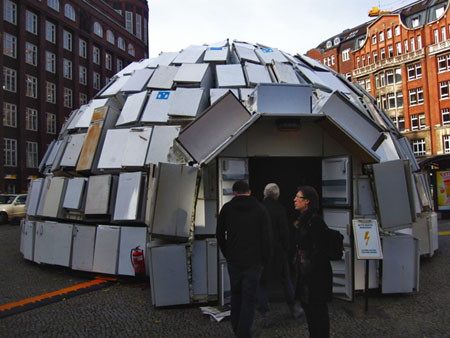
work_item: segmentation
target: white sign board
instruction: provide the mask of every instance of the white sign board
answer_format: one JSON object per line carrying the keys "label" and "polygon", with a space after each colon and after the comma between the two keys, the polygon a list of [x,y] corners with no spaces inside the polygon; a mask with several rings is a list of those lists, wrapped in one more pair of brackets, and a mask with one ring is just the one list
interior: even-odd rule
{"label": "white sign board", "polygon": [[382,251],[377,221],[376,220],[362,219],[355,219],[352,221],[353,225],[353,229],[355,240],[356,245],[357,259],[383,259]]}

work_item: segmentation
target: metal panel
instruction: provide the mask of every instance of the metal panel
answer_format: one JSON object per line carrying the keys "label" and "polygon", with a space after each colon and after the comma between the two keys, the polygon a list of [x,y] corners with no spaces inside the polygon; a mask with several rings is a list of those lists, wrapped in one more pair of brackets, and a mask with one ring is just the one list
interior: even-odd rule
{"label": "metal panel", "polygon": [[349,300],[353,300],[353,279],[351,265],[352,267],[352,257],[350,248],[346,248],[344,252],[343,259],[338,261],[331,261],[332,270],[333,276],[333,286],[332,290],[333,294],[337,294],[342,296]]}
{"label": "metal panel", "polygon": [[79,210],[81,209],[86,183],[89,180],[86,178],[79,177],[69,178],[68,182],[63,203],[63,208],[70,209]]}
{"label": "metal panel", "polygon": [[139,93],[129,95],[122,109],[116,124],[118,126],[130,123],[135,122],[139,119],[140,114],[146,101],[147,96],[147,92],[146,90]]}
{"label": "metal panel", "polygon": [[152,132],[152,127],[145,128],[131,128],[128,133],[122,159],[122,167],[143,167],[145,163],[145,159],[150,141]]}
{"label": "metal panel", "polygon": [[32,180],[30,183],[29,189],[29,193],[27,198],[26,205],[27,215],[34,216],[36,216],[42,189],[44,180],[43,178],[37,178],[39,179]]}
{"label": "metal panel", "polygon": [[191,46],[181,51],[177,57],[172,61],[173,64],[194,63],[198,63],[201,59],[207,47],[205,46]]}
{"label": "metal panel", "polygon": [[52,259],[54,238],[52,230],[56,224],[56,222],[36,222],[35,244],[34,251],[34,261],[37,263],[45,263],[52,264]]}
{"label": "metal panel", "polygon": [[128,173],[122,172],[119,176],[118,188],[116,198],[116,202],[113,217],[114,221],[136,221],[139,217],[141,195],[142,193],[142,184],[143,176],[141,172]]}
{"label": "metal panel", "polygon": [[54,237],[52,261],[52,264],[69,267],[71,259],[72,248],[73,224],[56,223],[54,230]]}
{"label": "metal panel", "polygon": [[84,111],[80,116],[75,125],[74,128],[88,128],[91,122],[94,112],[95,109],[103,106],[112,104],[111,100],[110,100],[106,98],[102,99],[95,99],[91,101]]}
{"label": "metal panel", "polygon": [[42,184],[39,200],[36,211],[36,216],[41,216],[43,212],[45,202],[48,189],[49,189],[51,177],[50,176],[46,176]]}
{"label": "metal panel", "polygon": [[378,125],[365,116],[361,111],[351,104],[346,97],[339,93],[335,92],[329,98],[323,107],[322,112],[330,117],[350,136],[365,148],[369,152],[373,153],[373,156],[377,157],[373,149],[382,135],[381,131]]}
{"label": "metal panel", "polygon": [[218,251],[217,246],[217,240],[214,238],[206,239],[207,251],[207,277],[208,295],[218,295],[217,266],[218,259],[217,256]]}
{"label": "metal panel", "polygon": [[385,136],[385,139],[375,153],[381,158],[379,159],[383,162],[392,160],[396,160],[400,159],[400,158],[393,142],[391,134],[386,132],[382,134]]}
{"label": "metal panel", "polygon": [[160,162],[168,162],[170,149],[173,145],[174,140],[178,135],[181,127],[175,126],[154,126],[151,140],[146,157],[145,164],[149,164],[151,163],[156,164]]}
{"label": "metal panel", "polygon": [[196,206],[195,231],[195,235],[215,235],[216,228],[217,206],[217,200],[212,200],[198,199]]}
{"label": "metal panel", "polygon": [[96,233],[96,226],[86,226],[75,224],[73,227],[72,259],[71,264],[71,268],[75,270],[88,271],[92,271],[93,265],[94,252]]}
{"label": "metal panel", "polygon": [[42,215],[48,217],[60,217],[61,207],[66,188],[67,178],[63,177],[52,177],[49,183],[48,191],[47,191],[43,208]]}
{"label": "metal panel", "polygon": [[63,140],[57,140],[52,147],[48,157],[45,165],[51,167],[53,164],[59,151],[60,147],[64,144]]}
{"label": "metal panel", "polygon": [[235,49],[236,52],[241,62],[245,61],[249,61],[257,63],[260,63],[260,61],[254,50],[253,46],[250,48],[243,45],[239,45],[235,43],[234,45]]}
{"label": "metal panel", "polygon": [[72,246],[72,224],[68,224],[52,222],[36,222],[36,229],[35,246],[34,257],[34,261],[38,263],[44,263],[65,266],[69,266]]}
{"label": "metal panel", "polygon": [[190,303],[188,274],[187,267],[186,245],[168,245],[164,246],[150,248],[151,261],[152,279],[150,283],[152,286],[154,297],[152,297],[155,306],[165,306],[186,304]]}
{"label": "metal panel", "polygon": [[178,87],[175,92],[169,110],[169,115],[188,117],[195,117],[201,112],[208,106],[208,96],[206,90],[202,88],[182,88]]}
{"label": "metal panel", "polygon": [[35,230],[36,226],[34,221],[25,220],[22,224],[21,238],[21,242],[22,246],[21,251],[23,253],[24,259],[30,260],[33,261],[34,256],[35,234]]}
{"label": "metal panel", "polygon": [[408,293],[418,289],[419,267],[419,247],[418,240],[411,236],[407,235],[396,235],[398,236],[383,237],[382,240],[383,260],[382,279],[382,293]]}
{"label": "metal panel", "polygon": [[[355,290],[365,290],[365,265],[366,260],[358,260],[355,256],[354,260],[355,282]],[[378,260],[369,260],[369,289],[379,288],[379,281],[378,264]]]}
{"label": "metal panel", "polygon": [[155,71],[149,82],[147,86],[148,88],[157,89],[171,89],[173,86],[173,80],[177,73],[179,68],[174,66],[159,66]]}
{"label": "metal panel", "polygon": [[200,86],[210,70],[209,68],[209,64],[205,63],[200,64],[182,64],[179,69],[175,77],[174,78],[174,82],[178,84],[195,84],[198,86]]}
{"label": "metal panel", "polygon": [[322,161],[322,200],[324,205],[331,206],[350,206],[351,200],[351,192],[350,188],[351,184],[351,165],[350,158],[346,156],[342,157],[338,157],[324,158]]}
{"label": "metal panel", "polygon": [[127,143],[123,141],[126,140],[129,133],[129,129],[109,129],[106,134],[105,140],[102,148],[99,160],[97,167],[99,169],[121,169],[124,151]]}
{"label": "metal panel", "polygon": [[336,76],[331,72],[327,71],[328,72],[322,72],[318,71],[314,73],[325,83],[327,87],[331,88],[333,90],[337,90],[348,94],[353,92],[351,88],[344,83],[340,78]]}
{"label": "metal panel", "polygon": [[406,174],[403,160],[397,160],[372,165],[375,182],[376,191],[375,192],[378,204],[378,211],[380,219],[380,226],[385,229],[397,228],[401,227],[410,226],[412,222],[411,213],[411,209]]}
{"label": "metal panel", "polygon": [[206,296],[208,292],[207,285],[207,249],[205,240],[195,240],[193,246],[192,254],[191,258],[192,266],[192,286],[194,297],[202,296]]}
{"label": "metal panel", "polygon": [[257,86],[256,93],[256,98],[255,102],[256,106],[253,110],[261,113],[278,114],[311,114],[312,94],[312,87],[308,85],[278,84],[261,84]]}
{"label": "metal panel", "polygon": [[174,91],[152,91],[145,107],[141,118],[141,122],[148,122],[152,123],[161,122],[167,122],[170,106],[174,95]]}
{"label": "metal panel", "polygon": [[238,99],[239,97],[239,89],[235,88],[211,88],[210,91],[210,102],[212,106],[217,100],[218,100],[222,97],[229,91],[231,91]]}
{"label": "metal panel", "polygon": [[157,186],[156,191],[154,213],[152,228],[152,234],[155,236],[159,235],[163,236],[179,238],[186,241],[189,236],[190,228],[195,196],[195,188],[198,170],[197,168],[176,164],[160,163],[158,169]]}
{"label": "metal panel", "polygon": [[301,82],[298,77],[296,72],[292,66],[292,65],[279,62],[275,62],[273,66],[273,69],[279,83],[296,84],[302,83]]}
{"label": "metal panel", "polygon": [[104,91],[101,93],[100,97],[102,97],[102,98],[116,95],[121,91],[123,86],[130,80],[131,76],[132,75],[126,75],[119,77],[115,78],[113,83]]}
{"label": "metal panel", "polygon": [[240,100],[243,101],[247,101],[252,94],[253,94],[256,89],[254,88],[241,88],[239,89],[240,95]]}
{"label": "metal panel", "polygon": [[286,62],[288,61],[285,57],[278,49],[272,48],[265,48],[261,47],[263,48],[256,49],[256,53],[261,60],[263,64],[272,64],[274,61],[279,62]]}
{"label": "metal panel", "polygon": [[323,211],[323,218],[328,227],[338,231],[344,236],[344,246],[351,246],[350,233],[351,235],[351,219],[352,215],[351,210],[347,209],[333,209],[325,208]]}
{"label": "metal panel", "polygon": [[227,65],[217,65],[216,67],[217,87],[221,88],[230,87],[245,87],[246,83],[242,67],[240,64],[231,64]]}
{"label": "metal panel", "polygon": [[135,71],[145,69],[146,67],[151,68],[150,65],[154,60],[153,58],[149,59],[145,59],[141,60],[138,62],[132,62],[119,72],[115,75],[120,77],[124,75],[129,75],[135,72]]}
{"label": "metal panel", "polygon": [[353,197],[354,205],[354,214],[360,216],[364,218],[374,218],[376,215],[374,199],[370,181],[369,177],[365,176],[355,176],[354,179],[354,185],[353,183],[354,191]]}
{"label": "metal panel", "polygon": [[97,233],[95,242],[95,246],[93,264],[93,271],[95,272],[111,274],[117,274],[117,265],[119,244],[120,232],[120,227],[118,226],[99,225],[97,229]]}
{"label": "metal panel", "polygon": [[228,93],[218,101],[192,123],[181,132],[177,140],[192,157],[199,163],[201,162],[224,142],[249,120],[251,116],[250,114],[232,93]]}
{"label": "metal panel", "polygon": [[60,165],[66,167],[76,167],[86,136],[85,132],[82,134],[75,134],[69,135],[68,141],[65,150],[64,154],[61,160]]}
{"label": "metal panel", "polygon": [[155,68],[159,66],[169,66],[172,62],[177,55],[178,57],[178,52],[161,52],[157,57],[153,58],[151,58],[149,63],[147,65],[148,68]]}
{"label": "metal panel", "polygon": [[139,92],[143,90],[154,72],[154,69],[144,68],[145,69],[141,69],[134,71],[132,75],[124,85],[122,86],[121,91],[124,92]]}
{"label": "metal panel", "polygon": [[100,175],[98,176],[90,176],[88,184],[86,201],[85,214],[107,214],[109,210],[109,202],[111,190],[112,180],[112,175]]}
{"label": "metal panel", "polygon": [[247,79],[248,84],[251,86],[256,86],[257,84],[264,83],[272,83],[272,81],[269,73],[267,69],[264,65],[259,65],[251,63],[246,62],[244,67]]}
{"label": "metal panel", "polygon": [[206,62],[226,62],[228,59],[229,53],[229,49],[228,45],[226,46],[221,46],[213,47],[211,46],[206,50],[203,61]]}
{"label": "metal panel", "polygon": [[144,260],[149,259],[146,256],[146,245],[147,227],[125,227],[121,227],[119,250],[118,271],[118,275],[123,275],[134,276],[135,274],[133,266],[130,258],[131,254],[131,250],[139,246],[144,252]]}

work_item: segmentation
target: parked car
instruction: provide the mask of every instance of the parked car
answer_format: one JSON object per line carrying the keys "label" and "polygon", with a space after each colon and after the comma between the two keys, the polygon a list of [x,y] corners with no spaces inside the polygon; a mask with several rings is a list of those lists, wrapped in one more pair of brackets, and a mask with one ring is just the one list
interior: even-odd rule
{"label": "parked car", "polygon": [[25,207],[27,196],[26,194],[0,194],[0,224],[4,224],[14,219],[17,219],[25,217],[26,213]]}

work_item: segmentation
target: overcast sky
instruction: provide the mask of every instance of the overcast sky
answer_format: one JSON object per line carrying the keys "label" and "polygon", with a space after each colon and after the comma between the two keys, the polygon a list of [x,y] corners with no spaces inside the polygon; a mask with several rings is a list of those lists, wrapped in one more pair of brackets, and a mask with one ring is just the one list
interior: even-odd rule
{"label": "overcast sky", "polygon": [[238,0],[149,0],[149,34],[150,56],[155,57],[162,51],[169,52],[178,51],[190,45],[208,44],[228,39],[245,41],[251,43],[259,43],[285,51],[292,54],[303,54],[326,39],[341,32],[347,28],[352,28],[370,20],[368,13],[372,7],[379,6],[381,10],[393,10],[417,1],[399,0]]}

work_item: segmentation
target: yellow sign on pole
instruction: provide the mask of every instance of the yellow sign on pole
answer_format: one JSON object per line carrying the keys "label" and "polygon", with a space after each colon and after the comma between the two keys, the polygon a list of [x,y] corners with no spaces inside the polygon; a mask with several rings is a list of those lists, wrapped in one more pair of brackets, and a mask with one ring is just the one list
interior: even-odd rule
{"label": "yellow sign on pole", "polygon": [[377,221],[368,219],[355,219],[352,221],[353,225],[353,231],[356,245],[357,259],[365,260],[372,259],[383,259],[381,244],[378,227]]}

